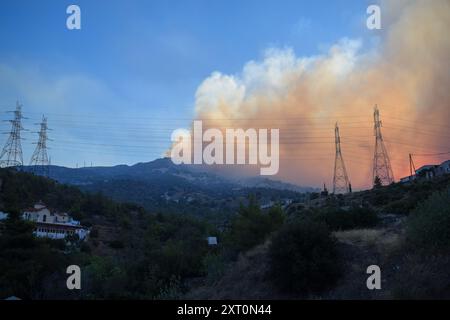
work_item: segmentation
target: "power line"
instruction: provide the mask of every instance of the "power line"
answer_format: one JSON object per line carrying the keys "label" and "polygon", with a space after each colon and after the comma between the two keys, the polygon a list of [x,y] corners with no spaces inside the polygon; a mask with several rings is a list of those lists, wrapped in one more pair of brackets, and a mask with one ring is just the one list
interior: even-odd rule
{"label": "power line", "polygon": [[450,151],[446,152],[435,153],[427,154],[412,154],[410,155],[417,156],[434,156],[445,155],[450,154]]}

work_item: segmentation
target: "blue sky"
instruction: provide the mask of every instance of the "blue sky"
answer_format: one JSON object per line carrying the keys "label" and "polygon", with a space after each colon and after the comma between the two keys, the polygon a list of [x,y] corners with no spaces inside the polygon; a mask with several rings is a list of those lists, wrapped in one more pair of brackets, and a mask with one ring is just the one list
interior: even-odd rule
{"label": "blue sky", "polygon": [[[229,75],[239,73],[246,62],[259,59],[267,48],[292,48],[299,57],[318,54],[343,37],[364,38],[367,1],[354,0],[328,1],[258,1],[254,0],[124,1],[38,1],[4,0],[0,7],[0,118],[4,120],[11,116],[2,111],[12,110],[17,99],[24,104],[25,126],[31,132],[25,132],[23,141],[24,161],[28,164],[36,137],[34,124],[45,114],[51,129],[50,153],[53,164],[69,166],[84,165],[108,165],[149,161],[161,156],[169,145],[170,132],[179,127],[188,127],[194,114],[195,90],[215,70]],[[82,30],[66,30],[66,7],[76,3],[81,8]],[[4,121],[0,128],[3,132],[10,129]],[[2,135],[0,143],[3,145],[7,135]]]}

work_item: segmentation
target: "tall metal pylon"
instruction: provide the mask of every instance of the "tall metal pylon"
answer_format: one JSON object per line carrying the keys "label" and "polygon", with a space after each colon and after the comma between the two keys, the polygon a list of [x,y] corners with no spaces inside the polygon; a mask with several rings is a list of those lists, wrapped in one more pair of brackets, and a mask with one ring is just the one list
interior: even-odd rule
{"label": "tall metal pylon", "polygon": [[47,140],[50,140],[47,135],[47,130],[49,130],[47,126],[47,118],[43,116],[41,124],[39,123],[40,127],[40,131],[35,133],[39,133],[39,139],[37,143],[33,143],[37,145],[36,146],[35,150],[31,158],[30,162],[30,166],[34,166],[32,170],[36,174],[48,176],[49,172],[49,167],[50,163],[47,152]]}
{"label": "tall metal pylon", "polygon": [[377,105],[375,105],[374,114],[374,134],[376,138],[375,142],[375,146],[373,164],[373,175],[372,180],[375,186],[377,178],[378,178],[381,185],[388,185],[394,182],[394,177],[387,150],[384,143],[381,131],[382,123],[380,119],[379,112]]}
{"label": "tall metal pylon", "polygon": [[347,193],[350,191],[349,186],[349,181],[341,150],[340,140],[340,136],[338,123],[336,123],[335,128],[335,146],[336,150],[335,161],[334,171],[333,186],[333,194],[343,193]]}
{"label": "tall metal pylon", "polygon": [[0,155],[0,167],[4,167],[23,166],[23,159],[21,143],[21,130],[25,130],[24,129],[21,124],[21,120],[25,118],[22,115],[22,105],[19,104],[19,102],[16,102],[16,111],[8,111],[14,113],[14,120],[7,120],[12,124],[7,141]]}

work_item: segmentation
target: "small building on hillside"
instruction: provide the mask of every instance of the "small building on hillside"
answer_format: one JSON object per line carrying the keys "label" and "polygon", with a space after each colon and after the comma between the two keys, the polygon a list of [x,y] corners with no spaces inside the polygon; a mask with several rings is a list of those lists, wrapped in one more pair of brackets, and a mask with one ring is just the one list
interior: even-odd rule
{"label": "small building on hillside", "polygon": [[41,223],[37,222],[34,234],[39,237],[45,237],[53,239],[63,239],[71,235],[78,235],[79,239],[83,240],[88,236],[89,230],[84,228],[79,225],[64,224],[56,223]]}
{"label": "small building on hillside", "polygon": [[213,237],[209,236],[211,237],[207,237],[207,241],[209,246],[216,246],[218,244],[217,237]]}
{"label": "small building on hillside", "polygon": [[9,214],[1,211],[0,212],[0,221],[3,220],[7,219],[8,215]]}
{"label": "small building on hillside", "polygon": [[435,177],[436,175],[436,168],[439,166],[435,165],[425,165],[416,170],[416,176],[419,178],[431,179]]}
{"label": "small building on hillside", "polygon": [[412,176],[408,176],[401,178],[400,179],[400,183],[409,183],[415,180],[416,178],[416,176],[414,175],[410,175]]}
{"label": "small building on hillside", "polygon": [[260,209],[264,210],[267,209],[268,209],[274,206],[275,204],[275,202],[273,201],[267,201],[260,205]]}
{"label": "small building on hillside", "polygon": [[436,177],[445,175],[450,174],[450,160],[447,160],[438,165],[426,165],[422,166],[415,171],[415,175],[408,176],[400,179],[401,184],[402,183],[408,183],[413,181],[417,179],[432,179]]}
{"label": "small building on hillside", "polygon": [[42,202],[38,202],[34,207],[26,209],[23,214],[23,218],[26,220],[42,223],[60,223],[64,224],[73,221],[67,213],[62,213],[56,212],[52,213],[48,207],[44,204]]}
{"label": "small building on hillside", "polygon": [[63,239],[70,235],[77,235],[83,241],[89,233],[88,229],[81,226],[79,221],[72,219],[67,213],[61,212],[52,212],[43,202],[39,202],[32,208],[27,209],[22,213],[22,218],[26,220],[35,222],[36,226],[34,234],[39,237],[46,237],[54,239]]}
{"label": "small building on hillside", "polygon": [[450,160],[446,160],[448,161],[445,161],[438,166],[436,174],[439,176],[447,174],[450,174]]}

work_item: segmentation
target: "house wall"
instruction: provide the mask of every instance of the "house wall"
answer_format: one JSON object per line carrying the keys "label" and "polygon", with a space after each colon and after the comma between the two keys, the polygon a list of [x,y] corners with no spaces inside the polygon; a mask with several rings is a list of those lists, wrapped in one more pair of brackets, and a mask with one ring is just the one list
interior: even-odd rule
{"label": "house wall", "polygon": [[68,215],[64,215],[56,214],[55,217],[55,222],[60,223],[68,223],[69,221],[70,220]]}
{"label": "house wall", "polygon": [[50,223],[54,223],[55,221],[55,216],[51,214],[51,212],[46,208],[45,208],[38,211],[26,211],[22,214],[24,219],[36,222]]}
{"label": "house wall", "polygon": [[37,237],[45,237],[53,239],[63,239],[66,237],[66,233],[62,231],[50,230],[52,229],[44,228],[37,228],[34,233]]}
{"label": "house wall", "polygon": [[[29,211],[25,211],[23,214],[23,219],[35,222],[41,224],[35,227],[34,234],[39,237],[47,237],[53,239],[64,239],[67,235],[72,234],[77,234],[81,240],[86,238],[89,233],[89,229],[80,228],[76,228],[64,227],[64,225],[69,226],[80,226],[80,222],[72,219],[68,214],[52,214],[49,209],[42,205],[35,205],[35,210]],[[56,226],[51,224],[60,224]]]}
{"label": "house wall", "polygon": [[450,174],[450,161],[446,161],[440,165],[437,171],[438,175]]}
{"label": "house wall", "polygon": [[53,239],[63,239],[67,236],[73,234],[77,234],[81,240],[85,239],[89,233],[90,232],[86,229],[72,229],[56,228],[52,226],[42,226],[42,225],[35,228],[34,234],[38,237],[45,237]]}

